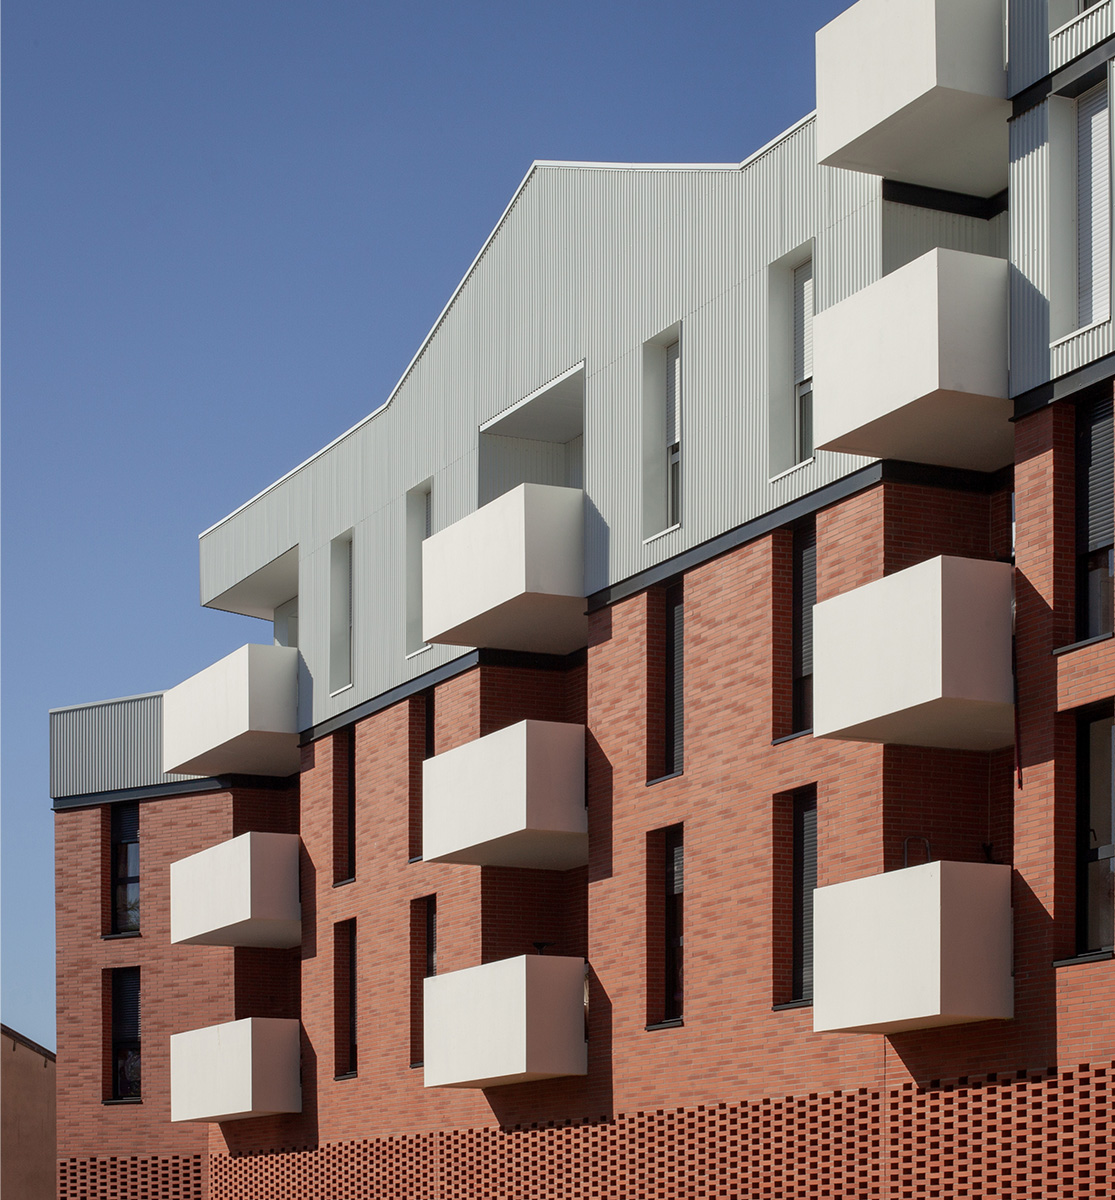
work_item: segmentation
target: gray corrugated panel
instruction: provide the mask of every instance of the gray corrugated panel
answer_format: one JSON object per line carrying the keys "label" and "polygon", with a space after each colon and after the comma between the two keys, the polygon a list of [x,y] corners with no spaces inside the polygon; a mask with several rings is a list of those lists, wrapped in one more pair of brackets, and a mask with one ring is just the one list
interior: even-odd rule
{"label": "gray corrugated panel", "polygon": [[1049,4],[1055,0],[1007,0],[1009,8],[1008,33],[1008,91],[1013,95],[1041,79],[1049,72]]}
{"label": "gray corrugated panel", "polygon": [[[540,164],[534,169],[385,408],[202,537],[203,593],[213,597],[294,544],[300,545],[300,645],[314,683],[301,723],[319,722],[455,657],[459,650],[442,646],[405,658],[405,491],[432,478],[435,529],[443,529],[522,478],[557,478],[565,469],[565,449],[490,437],[481,450],[479,426],[581,361],[585,361],[586,586],[591,592],[623,579],[839,477],[862,461],[831,454],[771,483],[768,464],[767,303],[771,265],[803,246],[815,253],[818,309],[878,279],[881,268],[881,186],[877,178],[816,167],[813,120],[806,121],[739,168],[647,168]],[[641,380],[643,343],[681,322],[684,407],[682,529],[645,543],[641,507]],[[352,689],[330,698],[327,676],[328,540],[353,527],[357,594]]]}
{"label": "gray corrugated panel", "polygon": [[889,274],[933,249],[939,247],[983,255],[1006,257],[1005,251],[997,254],[1001,247],[1000,225],[982,219],[885,201],[882,208],[883,274]]}
{"label": "gray corrugated panel", "polygon": [[1056,342],[1050,349],[1050,374],[1052,378],[1057,378],[1112,353],[1115,347],[1112,322],[1110,318],[1099,323],[1092,325]]}
{"label": "gray corrugated panel", "polygon": [[50,714],[50,795],[55,798],[158,785],[193,779],[198,776],[168,775],[162,771],[162,693],[148,694],[52,710]]}
{"label": "gray corrugated panel", "polygon": [[1028,110],[1010,123],[1010,242],[1011,246],[1010,301],[1010,394],[1019,394],[1048,381],[1050,328],[1049,295],[1050,278],[1048,201],[1050,181],[1048,102]]}
{"label": "gray corrugated panel", "polygon": [[1052,33],[1049,38],[1049,71],[1056,71],[1115,33],[1115,0],[1104,0],[1095,4]]}

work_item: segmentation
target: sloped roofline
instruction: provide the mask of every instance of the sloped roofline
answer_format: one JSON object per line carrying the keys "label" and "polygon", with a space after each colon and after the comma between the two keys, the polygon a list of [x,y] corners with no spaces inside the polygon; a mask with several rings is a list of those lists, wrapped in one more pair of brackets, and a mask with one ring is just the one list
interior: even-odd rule
{"label": "sloped roofline", "polygon": [[620,171],[739,171],[745,169],[811,121],[815,115],[815,109],[740,162],[683,164],[675,163],[634,163],[551,160],[534,160],[490,233],[385,401],[355,424],[198,535],[200,540],[242,512],[359,430],[389,407],[445,320],[461,292],[509,216],[529,182],[539,169],[611,170]]}

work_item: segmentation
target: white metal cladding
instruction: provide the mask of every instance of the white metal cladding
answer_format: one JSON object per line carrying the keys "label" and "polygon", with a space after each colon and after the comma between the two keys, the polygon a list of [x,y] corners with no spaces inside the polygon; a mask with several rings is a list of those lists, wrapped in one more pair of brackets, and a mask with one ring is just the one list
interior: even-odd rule
{"label": "white metal cladding", "polygon": [[1050,250],[1051,235],[1049,205],[1050,184],[1049,101],[1024,112],[1010,123],[1010,239],[1012,268],[1010,278],[1010,388],[1012,397],[1050,380],[1050,295],[1051,273]]}
{"label": "white metal cladding", "polygon": [[936,248],[950,249],[1006,259],[1008,255],[1008,220],[1005,212],[990,220],[937,211],[891,202],[884,202],[882,222],[882,275],[888,275]]}
{"label": "white metal cladding", "polygon": [[52,710],[50,714],[50,794],[55,800],[71,796],[180,782],[197,776],[169,775],[162,772],[162,696],[161,692]]}
{"label": "white metal cladding", "polygon": [[[300,548],[300,646],[314,684],[303,688],[302,726],[326,719],[459,655],[459,649],[439,646],[405,658],[405,492],[433,479],[433,529],[443,529],[516,482],[516,472],[559,469],[552,450],[520,452],[492,437],[481,450],[479,425],[585,360],[586,588],[592,593],[843,476],[865,460],[829,453],[769,482],[766,302],[769,264],[813,241],[819,309],[878,279],[881,263],[880,180],[817,166],[811,118],[739,167],[651,168],[537,164],[386,407],[201,537],[202,599],[210,600],[296,543]],[[686,440],[682,528],[644,544],[640,508],[641,351],[643,343],[679,321],[684,331]],[[353,688],[330,698],[327,681],[328,541],[353,528],[354,616]]]}
{"label": "white metal cladding", "polygon": [[1093,3],[1072,19],[1050,34],[1048,53],[1048,71],[1056,71],[1115,33],[1115,3],[1111,0],[1102,0],[1098,3]]}

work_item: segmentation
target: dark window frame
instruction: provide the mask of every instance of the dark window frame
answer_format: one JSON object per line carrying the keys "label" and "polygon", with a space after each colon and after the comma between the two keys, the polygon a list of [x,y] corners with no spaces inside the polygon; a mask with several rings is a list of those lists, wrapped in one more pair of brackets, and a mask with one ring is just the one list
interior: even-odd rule
{"label": "dark window frame", "polygon": [[115,1101],[134,1101],[142,1098],[142,1045],[140,1008],[141,1002],[141,983],[140,968],[136,966],[111,969],[110,1039],[111,1043],[111,1099]]}
{"label": "dark window frame", "polygon": [[110,814],[110,854],[111,888],[110,907],[111,915],[110,930],[113,935],[138,933],[141,929],[140,894],[139,804],[133,802],[112,804]]}
{"label": "dark window frame", "polygon": [[1107,764],[1107,825],[1104,831],[1113,841],[1100,843],[1097,839],[1103,835],[1095,830],[1093,808],[1092,731],[1094,727],[1108,725],[1113,720],[1113,703],[1109,701],[1080,712],[1077,721],[1077,820],[1076,843],[1076,946],[1078,955],[1115,950],[1115,903],[1109,904],[1104,924],[1104,936],[1094,937],[1093,926],[1098,920],[1091,898],[1090,878],[1097,863],[1108,862],[1108,880],[1115,875],[1115,772],[1112,765],[1115,758],[1115,724],[1109,734]]}
{"label": "dark window frame", "polygon": [[1079,401],[1076,408],[1075,450],[1076,522],[1076,641],[1082,641],[1111,634],[1115,628],[1115,502],[1112,495],[1115,470],[1115,445],[1113,441],[1113,403],[1110,391],[1105,395]]}
{"label": "dark window frame", "polygon": [[811,518],[792,528],[792,586],[791,655],[792,673],[791,716],[792,734],[810,731],[813,723],[813,607],[816,602],[816,522]]}
{"label": "dark window frame", "polygon": [[817,885],[818,843],[816,787],[811,785],[791,793],[792,813],[792,837],[791,952],[790,956],[791,1002],[811,1001],[813,996],[813,891]]}

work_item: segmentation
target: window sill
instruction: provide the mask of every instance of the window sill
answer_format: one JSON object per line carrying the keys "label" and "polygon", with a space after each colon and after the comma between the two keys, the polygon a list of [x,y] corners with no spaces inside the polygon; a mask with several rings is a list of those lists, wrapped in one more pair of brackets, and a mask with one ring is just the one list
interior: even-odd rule
{"label": "window sill", "polygon": [[768,477],[768,484],[772,484],[802,469],[811,465],[815,462],[815,455],[796,463],[790,467],[772,476]]}
{"label": "window sill", "polygon": [[679,521],[662,530],[643,539],[643,546],[647,545],[667,536],[672,533],[679,531],[682,527]]}
{"label": "window sill", "polygon": [[812,728],[801,730],[772,740],[771,745],[775,746],[805,737],[812,736]]}
{"label": "window sill", "polygon": [[409,1064],[411,1069],[418,1069],[424,1067],[424,1061],[420,1060],[418,1061],[414,1061]]}
{"label": "window sill", "polygon": [[795,1000],[779,1004],[773,1004],[770,1011],[777,1012],[796,1009],[809,1008],[813,1007],[813,998]]}
{"label": "window sill", "polygon": [[335,881],[332,885],[333,888],[339,888],[351,884],[355,882],[355,876],[344,879]]}
{"label": "window sill", "polygon": [[354,1079],[358,1077],[358,1072],[354,1070],[340,1074],[334,1075],[334,1081],[344,1081]]}
{"label": "window sill", "polygon": [[647,781],[645,786],[649,787],[661,783],[678,778],[684,775],[684,769],[682,769]]}
{"label": "window sill", "polygon": [[1054,649],[1050,652],[1054,656],[1062,655],[1080,649],[1112,639],[1115,635],[1111,632],[1107,632],[1060,647]]}
{"label": "window sill", "polygon": [[1108,949],[1084,953],[1070,958],[1054,961],[1052,965],[1054,969],[1115,960],[1115,951]]}
{"label": "window sill", "polygon": [[349,683],[335,690],[329,692],[330,699],[336,698],[344,693],[352,690],[353,684]]}
{"label": "window sill", "polygon": [[432,649],[432,644],[427,643],[415,649],[410,651],[405,654],[405,660],[409,661],[410,660],[416,658]]}
{"label": "window sill", "polygon": [[122,1098],[105,1099],[101,1101],[103,1106],[135,1105],[142,1103],[142,1097],[124,1097]]}
{"label": "window sill", "polygon": [[677,1018],[646,1025],[645,1030],[649,1032],[679,1028],[684,1026],[684,1018]]}
{"label": "window sill", "polygon": [[115,933],[101,934],[101,940],[117,940],[133,938],[137,938],[142,936],[140,929],[132,931],[124,931]]}
{"label": "window sill", "polygon": [[423,855],[410,856],[407,861],[408,865],[424,861]]}

